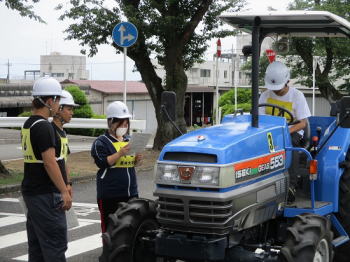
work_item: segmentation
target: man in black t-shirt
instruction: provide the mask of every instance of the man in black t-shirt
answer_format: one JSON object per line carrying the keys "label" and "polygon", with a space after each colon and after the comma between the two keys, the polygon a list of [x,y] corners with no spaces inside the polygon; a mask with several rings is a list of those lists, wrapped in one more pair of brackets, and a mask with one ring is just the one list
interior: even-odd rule
{"label": "man in black t-shirt", "polygon": [[27,229],[29,262],[45,261],[46,262],[66,262],[65,253],[67,249],[67,225],[65,211],[70,209],[72,204],[72,199],[67,186],[68,181],[66,174],[62,173],[55,157],[55,151],[56,145],[54,129],[47,119],[52,116],[57,112],[62,91],[61,85],[54,78],[44,77],[35,82],[33,88],[33,115],[25,122],[21,131],[22,141],[22,149],[24,156],[24,176],[21,189],[24,201],[28,210],[27,217]]}

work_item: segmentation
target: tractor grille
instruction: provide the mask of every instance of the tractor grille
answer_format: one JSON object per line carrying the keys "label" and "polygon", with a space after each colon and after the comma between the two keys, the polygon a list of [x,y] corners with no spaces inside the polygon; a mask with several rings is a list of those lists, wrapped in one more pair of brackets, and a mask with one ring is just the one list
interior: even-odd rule
{"label": "tractor grille", "polygon": [[219,202],[217,201],[207,201],[191,200],[189,203],[189,218],[191,222],[202,223],[211,223],[218,224],[225,223],[232,215],[233,209],[232,201]]}
{"label": "tractor grille", "polygon": [[182,200],[180,199],[170,198],[160,197],[158,202],[159,206],[158,210],[158,214],[160,218],[182,221],[183,221],[185,217],[184,212],[184,205]]}
{"label": "tractor grille", "polygon": [[190,200],[186,206],[186,202],[181,199],[176,198],[160,197],[158,201],[159,206],[158,211],[158,217],[161,219],[172,220],[175,222],[200,223],[211,224],[222,224],[226,223],[228,219],[232,216],[233,212],[233,205],[232,201],[226,201],[222,202],[214,201]]}

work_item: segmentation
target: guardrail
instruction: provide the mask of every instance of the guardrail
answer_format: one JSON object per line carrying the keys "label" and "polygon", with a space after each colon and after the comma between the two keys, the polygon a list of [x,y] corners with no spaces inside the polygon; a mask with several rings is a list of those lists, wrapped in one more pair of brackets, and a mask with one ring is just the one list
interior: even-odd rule
{"label": "guardrail", "polygon": [[[107,123],[106,119],[100,119],[78,118],[72,118],[70,123],[65,124],[63,128],[96,128],[107,129]],[[24,123],[27,119],[29,117],[0,117],[0,127],[22,127]],[[130,128],[131,130],[144,131],[146,128],[146,120],[130,120]]]}

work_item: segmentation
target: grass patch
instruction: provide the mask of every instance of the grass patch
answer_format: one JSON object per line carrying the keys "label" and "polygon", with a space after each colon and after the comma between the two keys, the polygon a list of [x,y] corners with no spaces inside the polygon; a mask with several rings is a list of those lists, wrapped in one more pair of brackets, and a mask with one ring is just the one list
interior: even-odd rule
{"label": "grass patch", "polygon": [[10,172],[10,174],[8,175],[4,175],[0,174],[0,185],[7,185],[20,184],[22,181],[23,177],[23,173],[17,172]]}

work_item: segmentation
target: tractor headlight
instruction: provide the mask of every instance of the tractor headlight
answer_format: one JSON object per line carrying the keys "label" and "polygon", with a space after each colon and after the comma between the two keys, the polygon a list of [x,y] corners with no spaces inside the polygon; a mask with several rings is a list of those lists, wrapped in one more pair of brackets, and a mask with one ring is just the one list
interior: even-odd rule
{"label": "tractor headlight", "polygon": [[200,185],[205,185],[218,186],[219,184],[219,176],[220,168],[218,167],[211,167],[197,166],[195,170],[194,176],[192,178],[191,184]]}
{"label": "tractor headlight", "polygon": [[163,183],[180,183],[180,180],[178,172],[177,167],[176,165],[163,164],[159,164],[157,165],[156,176],[156,182]]}

